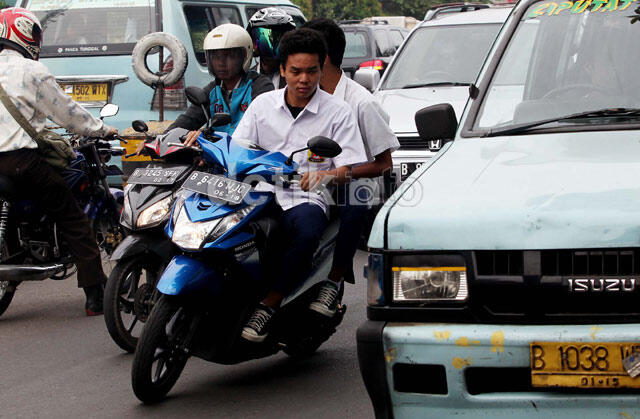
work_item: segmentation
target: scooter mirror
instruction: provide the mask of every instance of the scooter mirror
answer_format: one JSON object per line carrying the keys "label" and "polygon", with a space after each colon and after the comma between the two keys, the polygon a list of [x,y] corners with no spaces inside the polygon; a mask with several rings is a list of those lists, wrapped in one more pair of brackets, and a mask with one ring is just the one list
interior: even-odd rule
{"label": "scooter mirror", "polygon": [[341,153],[342,149],[339,144],[332,140],[326,137],[320,136],[315,136],[308,141],[307,145],[311,152],[321,157],[331,158],[335,157]]}
{"label": "scooter mirror", "polygon": [[102,118],[109,117],[113,116],[117,114],[119,110],[119,106],[115,104],[106,104],[101,108],[100,113],[100,117]]}
{"label": "scooter mirror", "polygon": [[198,106],[205,106],[209,104],[209,98],[206,92],[202,89],[196,86],[190,86],[185,89],[185,93],[188,100],[191,103]]}
{"label": "scooter mirror", "polygon": [[140,120],[136,120],[132,122],[132,126],[135,131],[141,133],[146,133],[149,129],[147,125],[144,121]]}
{"label": "scooter mirror", "polygon": [[226,113],[217,113],[212,117],[210,125],[215,127],[220,126],[222,126],[230,124],[232,120],[230,114]]}

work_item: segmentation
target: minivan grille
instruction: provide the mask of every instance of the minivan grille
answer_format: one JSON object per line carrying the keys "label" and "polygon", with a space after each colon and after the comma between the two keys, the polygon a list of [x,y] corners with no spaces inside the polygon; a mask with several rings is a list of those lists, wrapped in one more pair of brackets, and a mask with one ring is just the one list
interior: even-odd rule
{"label": "minivan grille", "polygon": [[400,149],[409,150],[423,150],[428,151],[429,149],[427,141],[422,139],[419,137],[397,137],[400,144]]}

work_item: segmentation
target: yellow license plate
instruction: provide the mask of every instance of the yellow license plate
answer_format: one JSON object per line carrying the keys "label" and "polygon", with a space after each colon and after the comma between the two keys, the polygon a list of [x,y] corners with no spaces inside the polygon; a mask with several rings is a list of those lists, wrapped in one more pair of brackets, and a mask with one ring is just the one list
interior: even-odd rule
{"label": "yellow license plate", "polygon": [[640,377],[633,378],[624,370],[622,362],[624,358],[636,351],[640,351],[640,343],[618,342],[597,343],[573,342],[532,342],[530,346],[531,368],[531,378],[533,387],[597,388],[640,388]]}
{"label": "yellow license plate", "polygon": [[108,97],[107,91],[108,87],[108,83],[76,83],[72,84],[60,84],[65,93],[73,98],[76,102],[106,102]]}

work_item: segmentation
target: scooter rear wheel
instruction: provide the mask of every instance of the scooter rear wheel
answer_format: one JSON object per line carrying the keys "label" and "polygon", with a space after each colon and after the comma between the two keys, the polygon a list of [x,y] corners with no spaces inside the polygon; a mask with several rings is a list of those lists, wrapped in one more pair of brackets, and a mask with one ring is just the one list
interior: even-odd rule
{"label": "scooter rear wheel", "polygon": [[162,269],[163,262],[159,258],[143,253],[127,259],[119,260],[109,276],[105,289],[104,304],[104,317],[108,332],[116,344],[127,352],[134,352],[138,341],[139,325],[147,320],[153,306],[157,279]]}
{"label": "scooter rear wheel", "polygon": [[177,381],[189,357],[186,345],[190,339],[193,320],[193,316],[189,315],[176,299],[166,295],[162,295],[154,307],[139,339],[132,366],[132,386],[136,397],[145,403],[155,403],[161,401]]}

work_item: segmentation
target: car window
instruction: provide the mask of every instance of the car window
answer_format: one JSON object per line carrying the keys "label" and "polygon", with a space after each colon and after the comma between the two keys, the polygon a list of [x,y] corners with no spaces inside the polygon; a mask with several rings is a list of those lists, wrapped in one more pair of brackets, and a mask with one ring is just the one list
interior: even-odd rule
{"label": "car window", "polygon": [[[488,89],[476,121],[476,127],[498,129],[521,124],[528,124],[569,115],[606,109],[631,108],[640,108],[640,84],[637,74],[640,63],[636,42],[640,29],[635,23],[634,16],[622,4],[603,13],[596,13],[596,4],[571,11],[548,12],[549,4],[541,2],[532,5],[523,17],[504,54]],[[638,122],[637,118],[609,118],[617,123]],[[586,120],[582,119],[559,124],[593,123],[594,119]]]}
{"label": "car window", "polygon": [[184,10],[195,55],[198,62],[202,65],[206,65],[206,61],[203,46],[203,42],[208,32],[220,24],[231,23],[237,24],[243,26],[239,10],[235,7],[231,6],[226,7],[186,5]]}
{"label": "car window", "polygon": [[422,27],[412,33],[395,59],[393,64],[389,69],[381,89],[395,89],[415,87],[426,84],[435,83],[473,83],[500,28],[500,24],[466,24],[466,25]]}
{"label": "car window", "polygon": [[15,0],[0,0],[0,9],[16,6],[17,1]]}
{"label": "car window", "polygon": [[90,2],[83,0],[30,0],[25,7],[34,12],[41,22],[44,30],[43,45],[40,57],[76,56],[81,55],[107,55],[130,54],[137,41],[143,36],[155,30],[155,0],[131,0],[124,2],[114,2],[107,0],[94,0]]}
{"label": "car window", "polygon": [[394,52],[395,53],[402,43],[404,38],[402,32],[398,30],[390,30],[389,34]]}
{"label": "car window", "polygon": [[345,51],[344,58],[362,58],[368,56],[368,37],[366,32],[362,31],[345,31],[346,45]]}
{"label": "car window", "polygon": [[374,37],[376,45],[376,56],[381,57],[389,57],[393,55],[395,51],[392,47],[387,36],[387,30],[378,29],[374,31]]}

